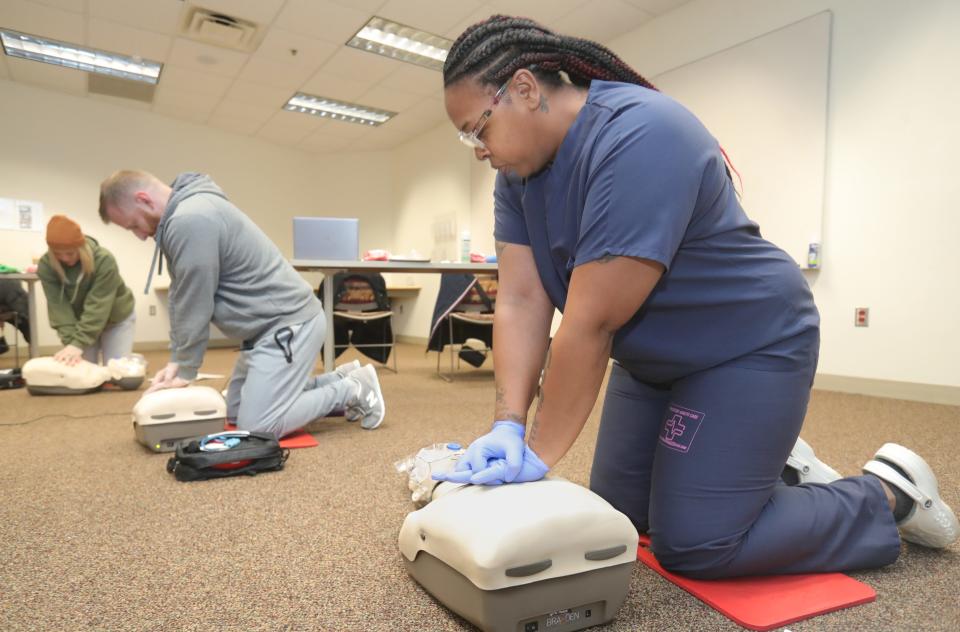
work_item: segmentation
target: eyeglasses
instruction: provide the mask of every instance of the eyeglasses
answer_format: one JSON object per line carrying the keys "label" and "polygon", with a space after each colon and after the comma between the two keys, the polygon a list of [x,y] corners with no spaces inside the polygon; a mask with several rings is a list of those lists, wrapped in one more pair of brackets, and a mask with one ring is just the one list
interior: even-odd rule
{"label": "eyeglasses", "polygon": [[471,132],[460,131],[458,135],[460,142],[472,149],[485,151],[487,148],[485,144],[479,137],[479,136],[490,117],[494,109],[498,104],[506,92],[512,80],[512,75],[496,93],[493,98],[490,108],[484,111]]}

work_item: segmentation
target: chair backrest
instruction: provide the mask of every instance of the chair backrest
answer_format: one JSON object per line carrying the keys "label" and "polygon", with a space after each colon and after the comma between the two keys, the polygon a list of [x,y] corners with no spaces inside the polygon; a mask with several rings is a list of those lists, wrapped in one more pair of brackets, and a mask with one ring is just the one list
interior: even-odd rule
{"label": "chair backrest", "polygon": [[495,311],[498,283],[496,275],[476,275],[477,282],[470,289],[461,301],[454,307],[453,311],[491,313]]}
{"label": "chair backrest", "polygon": [[334,309],[340,311],[364,312],[389,310],[390,306],[385,289],[386,285],[381,274],[377,273],[366,274],[354,273],[338,273],[334,279]]}

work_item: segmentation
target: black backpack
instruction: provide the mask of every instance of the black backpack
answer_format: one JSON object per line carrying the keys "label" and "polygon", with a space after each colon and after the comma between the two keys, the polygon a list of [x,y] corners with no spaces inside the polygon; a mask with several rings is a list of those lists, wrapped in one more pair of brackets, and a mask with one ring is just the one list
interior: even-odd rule
{"label": "black backpack", "polygon": [[[184,440],[178,443],[174,454],[167,463],[167,471],[173,473],[178,481],[195,481],[246,474],[252,476],[260,472],[282,470],[290,450],[281,449],[278,439],[267,433],[235,431]],[[232,447],[216,451],[206,451],[201,449],[208,441],[215,440],[223,436],[238,439]]]}

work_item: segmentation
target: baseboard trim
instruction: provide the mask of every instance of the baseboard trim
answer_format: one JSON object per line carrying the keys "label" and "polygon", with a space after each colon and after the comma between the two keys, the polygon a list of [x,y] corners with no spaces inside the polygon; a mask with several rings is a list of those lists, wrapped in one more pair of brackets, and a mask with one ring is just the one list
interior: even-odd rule
{"label": "baseboard trim", "polygon": [[815,380],[813,388],[819,390],[839,392],[930,403],[960,406],[960,387],[876,379],[824,374],[817,374]]}

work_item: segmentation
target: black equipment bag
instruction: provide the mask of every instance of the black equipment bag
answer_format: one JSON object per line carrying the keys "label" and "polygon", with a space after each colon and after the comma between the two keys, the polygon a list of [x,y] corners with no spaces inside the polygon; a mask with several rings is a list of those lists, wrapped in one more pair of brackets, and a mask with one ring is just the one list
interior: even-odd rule
{"label": "black equipment bag", "polygon": [[[246,474],[252,476],[260,472],[282,470],[289,454],[289,450],[282,449],[277,439],[270,434],[254,432],[245,433],[234,432],[232,433],[221,433],[181,441],[177,446],[174,454],[167,463],[167,471],[173,473],[178,481],[195,481]],[[230,448],[216,451],[204,451],[200,449],[205,442],[222,435],[229,435],[240,440],[237,444]]]}

